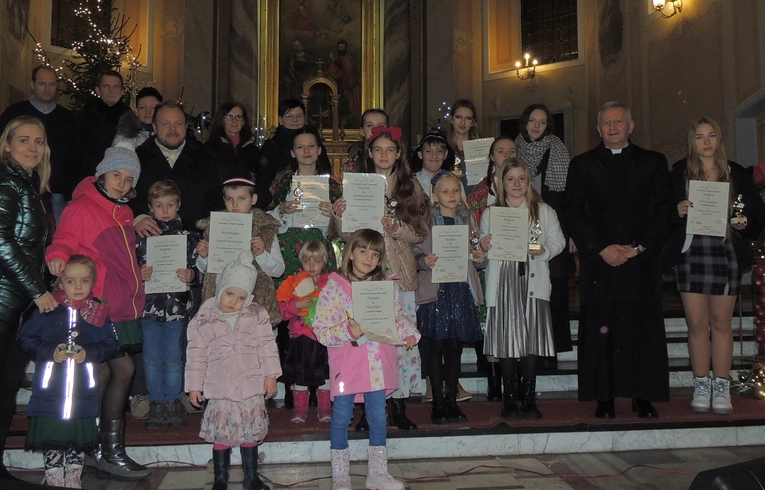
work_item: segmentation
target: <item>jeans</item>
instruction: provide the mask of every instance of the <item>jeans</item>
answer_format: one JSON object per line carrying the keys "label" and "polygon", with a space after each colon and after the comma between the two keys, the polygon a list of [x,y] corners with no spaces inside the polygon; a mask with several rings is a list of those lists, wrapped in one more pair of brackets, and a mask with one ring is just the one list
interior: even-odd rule
{"label": "jeans", "polygon": [[[386,401],[385,389],[372,392],[363,393],[367,420],[369,424],[369,446],[386,446],[386,431],[387,431],[385,411]],[[334,397],[330,431],[331,449],[343,450],[349,447],[348,440],[348,433],[349,425],[352,420],[355,394]]]}
{"label": "jeans", "polygon": [[149,401],[170,402],[180,398],[183,377],[181,339],[183,327],[183,321],[160,322],[141,318],[141,326],[143,338],[143,360]]}
{"label": "jeans", "polygon": [[62,213],[67,204],[64,197],[64,194],[55,193],[51,193],[50,198],[52,207],[57,225],[60,224],[60,221]]}

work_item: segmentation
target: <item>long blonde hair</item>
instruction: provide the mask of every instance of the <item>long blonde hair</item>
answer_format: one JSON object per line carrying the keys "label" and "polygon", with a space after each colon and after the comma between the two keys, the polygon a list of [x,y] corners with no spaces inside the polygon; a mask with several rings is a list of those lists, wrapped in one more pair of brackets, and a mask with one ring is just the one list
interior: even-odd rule
{"label": "long blonde hair", "polygon": [[504,185],[504,179],[506,175],[511,169],[518,168],[523,170],[527,179],[527,189],[525,195],[525,199],[529,212],[529,222],[532,223],[539,219],[539,213],[540,201],[539,196],[534,193],[530,171],[526,162],[515,157],[509,157],[503,161],[497,185],[497,196],[496,205],[505,207],[509,206]]}
{"label": "long blonde hair", "polygon": [[717,182],[731,182],[728,160],[725,152],[721,130],[718,124],[710,118],[706,117],[701,117],[692,121],[689,128],[687,140],[688,146],[688,151],[686,171],[686,185],[691,180],[707,180],[704,170],[703,163],[698,152],[696,145],[696,134],[698,127],[703,124],[707,124],[711,126],[717,138],[717,147],[713,156],[714,165],[718,173]]}
{"label": "long blonde hair", "polygon": [[[350,238],[346,243],[341,266],[339,268],[338,272],[347,279],[351,281],[360,280],[369,280],[376,281],[385,279],[385,272],[387,268],[385,257],[385,243],[382,234],[374,230],[368,229],[358,229]],[[380,254],[380,259],[377,267],[365,277],[361,278],[357,277],[353,272],[352,253],[358,248],[366,248]]]}
{"label": "long blonde hair", "polygon": [[10,121],[0,137],[0,154],[3,162],[7,165],[19,165],[10,158],[10,146],[19,128],[25,125],[30,125],[38,127],[41,131],[43,135],[45,149],[41,160],[35,168],[39,177],[39,193],[42,194],[50,190],[49,183],[51,174],[50,157],[50,148],[47,141],[47,135],[43,124],[38,118],[26,115],[22,115],[17,117]]}

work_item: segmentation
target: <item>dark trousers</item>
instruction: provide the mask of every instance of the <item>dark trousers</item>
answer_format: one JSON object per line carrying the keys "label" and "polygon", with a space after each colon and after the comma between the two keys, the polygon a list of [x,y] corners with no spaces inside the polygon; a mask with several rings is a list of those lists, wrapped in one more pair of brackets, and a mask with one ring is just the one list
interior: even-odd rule
{"label": "dark trousers", "polygon": [[5,336],[0,336],[0,457],[1,459],[8,433],[16,408],[16,397],[24,375],[29,356],[18,347],[13,337]]}

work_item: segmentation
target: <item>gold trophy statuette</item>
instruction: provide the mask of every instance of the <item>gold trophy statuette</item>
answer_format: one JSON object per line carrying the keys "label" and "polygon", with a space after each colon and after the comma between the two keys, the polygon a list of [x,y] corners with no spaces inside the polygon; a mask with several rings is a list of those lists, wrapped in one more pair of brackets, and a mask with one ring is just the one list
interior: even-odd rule
{"label": "gold trophy statuette", "polygon": [[69,308],[69,326],[68,330],[67,341],[64,347],[59,348],[59,351],[71,358],[76,356],[81,350],[80,346],[75,344],[75,338],[79,335],[76,329],[76,310],[73,308]]}
{"label": "gold trophy statuette", "polygon": [[474,229],[470,231],[470,236],[469,240],[471,252],[470,250],[470,258],[475,260],[475,256],[474,252],[480,250],[480,243],[479,234],[478,230]]}
{"label": "gold trophy statuette", "polygon": [[536,220],[530,231],[530,237],[528,247],[528,251],[538,251],[542,249],[542,245],[538,243],[540,237],[542,233],[540,221]]}
{"label": "gold trophy statuette", "polygon": [[394,225],[398,223],[398,219],[395,215],[395,209],[398,203],[395,197],[389,198],[388,199],[386,195],[386,211],[384,219],[391,225]]}
{"label": "gold trophy statuette", "polygon": [[461,160],[459,156],[455,154],[455,161],[454,166],[452,172],[455,176],[460,177],[464,174],[463,173],[461,169]]}
{"label": "gold trophy statuette", "polygon": [[301,201],[302,197],[305,193],[300,186],[300,182],[297,182],[295,188],[292,193],[294,197],[293,203],[294,209],[302,211],[303,209],[303,205]]}
{"label": "gold trophy statuette", "polygon": [[740,193],[732,206],[735,214],[730,220],[730,225],[747,225],[747,218],[743,214],[743,210],[745,206],[742,200],[743,197]]}

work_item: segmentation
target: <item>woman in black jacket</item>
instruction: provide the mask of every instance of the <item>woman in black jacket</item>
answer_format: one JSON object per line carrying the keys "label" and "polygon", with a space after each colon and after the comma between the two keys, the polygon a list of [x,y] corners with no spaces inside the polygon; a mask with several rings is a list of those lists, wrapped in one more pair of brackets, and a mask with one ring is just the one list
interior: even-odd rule
{"label": "woman in black jacket", "polygon": [[[676,227],[665,250],[665,264],[674,268],[678,290],[682,298],[688,329],[688,346],[694,377],[694,394],[691,407],[694,411],[730,414],[732,410],[729,391],[730,383],[729,379],[733,352],[732,317],[744,270],[750,267],[754,261],[748,241],[757,237],[764,224],[765,207],[750,177],[739,164],[727,160],[722,142],[722,135],[718,124],[709,118],[703,117],[692,122],[688,134],[688,157],[673,166],[671,180],[677,205]],[[726,237],[686,234],[687,211],[694,205],[688,198],[689,181],[729,182],[728,210],[740,194],[744,206],[743,211],[746,221],[742,223],[728,222]],[[710,355],[712,360],[712,374],[710,378]]]}
{"label": "woman in black jacket", "polygon": [[41,313],[51,311],[58,305],[48,290],[47,269],[44,260],[44,249],[49,231],[49,224],[40,195],[49,191],[50,167],[50,153],[43,125],[38,119],[30,116],[20,116],[10,122],[0,137],[0,230],[0,480],[16,480],[2,464],[2,456],[9,427],[15,411],[16,395],[23,377],[28,358],[14,342],[22,314],[33,301]]}
{"label": "woman in black jacket", "polygon": [[[222,184],[229,176],[245,172],[255,173],[260,156],[260,151],[252,131],[246,108],[237,102],[225,102],[217,109],[212,121],[208,140],[204,143],[203,147],[214,166],[217,183]],[[271,195],[269,191],[270,180],[256,179],[256,192],[258,196],[257,207],[264,208],[271,202]],[[220,202],[216,201],[212,203],[215,210],[222,204],[222,197]]]}

